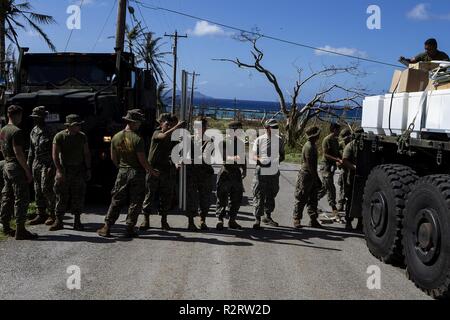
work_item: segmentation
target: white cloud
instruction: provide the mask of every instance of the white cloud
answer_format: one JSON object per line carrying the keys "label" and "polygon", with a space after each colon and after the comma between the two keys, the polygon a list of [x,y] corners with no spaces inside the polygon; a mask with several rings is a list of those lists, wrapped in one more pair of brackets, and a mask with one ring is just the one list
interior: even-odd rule
{"label": "white cloud", "polygon": [[208,81],[202,81],[197,84],[200,86],[201,86],[205,85],[209,83]]}
{"label": "white cloud", "polygon": [[450,13],[446,14],[436,14],[432,13],[429,9],[431,5],[425,3],[421,3],[417,5],[407,13],[407,17],[413,20],[421,21],[434,20],[450,20]]}
{"label": "white cloud", "polygon": [[427,20],[431,18],[431,16],[428,10],[429,5],[427,4],[422,3],[417,5],[412,9],[412,10],[407,13],[407,16],[412,19],[417,20]]}
{"label": "white cloud", "polygon": [[205,36],[227,36],[231,34],[226,32],[225,31],[225,30],[219,26],[214,24],[210,24],[209,22],[205,21],[198,21],[195,26],[194,30],[190,29],[186,32],[191,35],[200,37]]}
{"label": "white cloud", "polygon": [[87,5],[91,5],[95,3],[95,0],[71,0],[70,2],[73,4],[80,6],[82,4],[83,6]]}
{"label": "white cloud", "polygon": [[[366,52],[353,48],[341,47],[337,48],[327,45],[323,47],[318,48],[321,49],[321,50],[315,50],[315,54],[319,56],[324,55],[333,55],[331,52],[335,52],[335,53],[348,55],[361,57],[362,58],[367,58],[368,56]],[[330,52],[321,51],[322,49],[323,50],[330,51]]]}

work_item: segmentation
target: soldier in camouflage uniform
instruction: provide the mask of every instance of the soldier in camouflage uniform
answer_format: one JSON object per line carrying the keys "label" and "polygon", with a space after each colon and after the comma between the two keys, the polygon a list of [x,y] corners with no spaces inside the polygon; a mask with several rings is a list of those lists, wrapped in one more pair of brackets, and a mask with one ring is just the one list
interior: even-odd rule
{"label": "soldier in camouflage uniform", "polygon": [[125,238],[133,238],[137,236],[135,229],[138,217],[142,210],[142,205],[145,195],[145,174],[153,175],[155,173],[150,166],[145,156],[144,141],[137,133],[145,117],[141,110],[135,109],[128,111],[127,117],[123,117],[127,124],[125,129],[116,134],[112,139],[111,144],[111,158],[114,163],[119,169],[115,185],[112,191],[112,197],[111,204],[105,219],[105,225],[96,232],[103,237],[110,237],[110,229],[116,222],[120,215],[122,208],[128,203],[128,213],[126,221],[127,226]]}
{"label": "soldier in camouflage uniform", "polygon": [[[200,217],[201,221],[200,228],[203,231],[207,231],[208,227],[206,223],[206,219],[211,205],[211,200],[213,188],[214,169],[211,165],[205,162],[204,155],[209,155],[212,151],[212,145],[209,141],[203,142],[203,137],[207,129],[207,119],[202,117],[198,120],[202,125],[201,131],[195,134],[191,146],[191,156],[192,164],[186,166],[186,173],[187,203],[188,229],[191,231],[197,231],[197,228],[194,223],[194,219],[198,214],[200,208]],[[196,155],[195,149],[197,149],[197,153]]]}
{"label": "soldier in camouflage uniform", "polygon": [[170,227],[167,221],[167,216],[171,207],[173,184],[176,183],[171,172],[171,165],[170,158],[173,147],[173,143],[171,140],[171,136],[174,131],[184,126],[186,122],[179,122],[175,125],[171,127],[172,119],[172,114],[161,114],[159,121],[160,127],[154,133],[152,137],[148,160],[152,168],[159,173],[159,176],[153,175],[147,175],[146,180],[146,194],[142,210],[144,217],[144,222],[140,225],[140,230],[145,231],[150,228],[150,216],[157,194],[159,197],[159,203],[161,218],[161,229],[169,231]]}
{"label": "soldier in camouflage uniform", "polygon": [[[261,217],[263,223],[271,226],[278,227],[278,223],[272,219],[272,214],[275,208],[275,199],[279,191],[279,181],[280,173],[278,168],[280,162],[284,161],[285,156],[284,145],[283,141],[280,136],[272,132],[272,130],[278,130],[279,126],[276,120],[270,119],[265,122],[266,133],[256,139],[253,145],[254,160],[257,162],[253,184],[253,204],[255,208],[254,214],[255,216],[255,223],[252,227],[256,230],[261,229]],[[277,155],[273,155],[271,151],[272,144],[271,141],[273,138],[278,140],[279,151]],[[271,168],[271,166],[276,166],[275,174],[264,174],[264,168]]]}
{"label": "soldier in camouflage uniform", "polygon": [[[217,187],[217,206],[216,215],[218,219],[218,222],[216,226],[217,230],[223,230],[224,226],[224,218],[225,218],[228,205],[229,205],[229,221],[228,225],[229,229],[239,230],[243,228],[236,222],[237,215],[239,211],[244,193],[243,182],[247,172],[245,159],[241,160],[241,155],[238,154],[238,144],[244,144],[245,142],[240,140],[238,137],[234,137],[234,143],[229,136],[223,143],[221,150],[224,162],[225,162],[219,173]],[[238,130],[242,129],[242,124],[237,121],[232,121],[228,127],[232,130]],[[231,150],[234,145],[234,152],[230,155],[226,154],[227,149]],[[243,161],[243,164],[238,163]]]}
{"label": "soldier in camouflage uniform", "polygon": [[298,175],[295,192],[295,204],[293,212],[294,226],[297,230],[302,228],[301,221],[303,214],[304,207],[308,204],[308,213],[310,217],[310,227],[317,228],[323,228],[321,224],[318,221],[318,191],[321,187],[321,182],[317,170],[318,154],[316,144],[320,135],[320,129],[314,126],[307,129],[306,133],[308,140],[303,147],[301,158],[301,168]]}
{"label": "soldier in camouflage uniform", "polygon": [[[345,174],[346,168],[342,165],[340,166],[340,170],[341,168],[338,178],[338,184],[339,188],[338,195],[338,211],[343,212],[345,209],[346,200],[345,195]],[[351,141],[352,137],[352,134],[350,129],[346,128],[347,129],[342,130],[340,134],[340,140],[339,144],[340,152],[342,155],[345,148],[345,146]]]}
{"label": "soldier in camouflage uniform", "polygon": [[91,176],[91,157],[87,137],[81,130],[81,125],[84,123],[78,115],[68,115],[66,118],[66,129],[55,135],[53,142],[53,160],[56,168],[56,172],[54,190],[56,197],[56,205],[55,209],[56,217],[54,224],[50,227],[50,232],[64,229],[63,220],[64,216],[69,204],[70,198],[70,210],[74,217],[73,229],[77,231],[83,231],[84,227],[81,222],[81,215],[83,210],[85,198],[86,182],[90,180]]}
{"label": "soldier in camouflage uniform", "polygon": [[3,191],[4,184],[3,171],[5,163],[5,160],[1,160],[0,163],[0,193],[2,189]]}
{"label": "soldier in camouflage uniform", "polygon": [[338,218],[338,212],[336,204],[336,189],[334,181],[334,174],[338,165],[342,164],[341,155],[339,149],[339,143],[338,138],[340,130],[340,126],[335,123],[330,123],[330,134],[322,140],[322,151],[323,153],[320,171],[322,178],[322,182],[323,186],[318,195],[319,200],[328,194],[328,202],[332,210],[332,214],[331,219],[335,219]]}
{"label": "soldier in camouflage uniform", "polygon": [[[8,108],[9,123],[0,130],[0,140],[2,152],[5,158],[5,162],[3,172],[4,182],[4,186],[2,190],[2,196],[0,218],[3,225],[3,234],[9,236],[15,236],[16,240],[32,240],[37,238],[37,235],[29,232],[25,227],[26,218],[29,201],[29,185],[32,181],[32,175],[24,152],[25,146],[25,137],[21,129],[17,127],[22,121],[22,108],[18,106],[13,105]],[[14,212],[16,219],[17,230],[15,232],[10,226],[11,215]]]}
{"label": "soldier in camouflage uniform", "polygon": [[[356,171],[356,165],[358,149],[359,138],[363,132],[364,132],[362,128],[357,128],[354,132],[353,137],[354,139],[344,148],[343,157],[343,164],[346,168],[345,187],[345,195],[347,203],[346,210],[346,229],[350,231],[353,229],[352,224],[353,219],[350,215],[351,207],[353,192],[353,188]],[[362,231],[362,218],[359,217],[356,229],[358,231]]]}
{"label": "soldier in camouflage uniform", "polygon": [[28,155],[28,164],[32,169],[34,184],[35,197],[37,209],[37,217],[29,222],[30,225],[35,225],[44,224],[51,226],[55,220],[55,198],[53,190],[55,170],[52,159],[52,146],[53,136],[49,129],[45,123],[45,118],[48,114],[45,107],[41,106],[34,109],[31,116],[35,125],[30,134],[30,147]]}

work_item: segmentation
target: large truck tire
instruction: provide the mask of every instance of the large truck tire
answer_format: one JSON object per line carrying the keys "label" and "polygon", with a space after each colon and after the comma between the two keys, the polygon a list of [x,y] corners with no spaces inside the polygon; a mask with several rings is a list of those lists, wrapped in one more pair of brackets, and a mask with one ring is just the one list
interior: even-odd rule
{"label": "large truck tire", "polygon": [[414,170],[407,166],[392,164],[386,164],[374,168],[368,178],[366,184],[364,192],[362,213],[363,217],[364,232],[367,245],[371,253],[376,257],[386,263],[395,264],[402,264],[404,260],[402,249],[402,230],[406,197],[409,193],[412,185],[416,182],[418,178]]}
{"label": "large truck tire", "polygon": [[403,234],[403,244],[408,277],[423,291],[434,298],[449,298],[450,282],[450,175],[432,175],[420,179],[417,184],[407,197]]}

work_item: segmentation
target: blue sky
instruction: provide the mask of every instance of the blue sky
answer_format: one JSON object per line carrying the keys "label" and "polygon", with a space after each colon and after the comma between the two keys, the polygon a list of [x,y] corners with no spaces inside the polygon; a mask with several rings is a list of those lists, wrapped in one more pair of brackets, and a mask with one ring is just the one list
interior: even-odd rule
{"label": "blue sky", "polygon": [[[440,50],[450,52],[450,1],[444,0],[406,1],[368,0],[349,0],[345,1],[325,0],[308,1],[296,0],[263,1],[259,0],[139,0],[149,5],[163,7],[245,29],[259,28],[261,33],[322,48],[328,48],[394,64],[400,55],[411,56],[423,51],[423,41],[430,37],[438,38]],[[179,68],[201,73],[197,83],[198,90],[207,95],[219,98],[229,98],[276,101],[277,97],[271,86],[264,77],[256,72],[239,69],[233,65],[211,60],[217,58],[240,58],[244,61],[251,61],[249,44],[236,41],[231,36],[233,31],[196,20],[162,11],[141,9],[150,30],[160,36],[177,30],[181,33],[188,33],[190,38],[179,40]],[[290,93],[298,76],[294,65],[303,68],[306,77],[310,68],[318,70],[324,65],[347,65],[353,61],[347,58],[320,54],[312,50],[261,38],[259,45],[266,55],[262,63],[277,76],[286,96]],[[81,30],[74,30],[67,52],[91,52],[110,11],[116,0],[85,0],[81,10]],[[36,11],[52,15],[59,23],[45,28],[59,50],[63,51],[70,33],[66,25],[68,5],[80,3],[80,0],[30,0]],[[394,67],[362,62],[359,67],[368,75],[359,79],[349,76],[336,77],[336,82],[348,86],[363,85],[376,94],[388,89]],[[116,5],[109,21],[95,48],[95,52],[112,52],[115,40],[107,38],[115,35]],[[20,45],[30,47],[30,52],[48,52],[46,45],[33,32],[20,32]],[[381,10],[381,30],[368,30],[366,23],[369,16],[366,11],[369,5],[378,5]],[[303,103],[331,80],[319,79],[305,88],[300,97]],[[171,40],[166,38],[164,49],[171,51]],[[140,17],[136,4],[130,3],[136,10],[136,17]],[[172,74],[170,67],[166,67],[167,74]],[[171,55],[166,58],[171,62]]]}

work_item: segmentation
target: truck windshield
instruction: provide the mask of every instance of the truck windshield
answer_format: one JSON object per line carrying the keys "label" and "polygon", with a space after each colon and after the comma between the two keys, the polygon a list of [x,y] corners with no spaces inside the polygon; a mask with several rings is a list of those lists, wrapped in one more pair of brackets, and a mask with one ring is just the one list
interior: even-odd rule
{"label": "truck windshield", "polygon": [[106,85],[110,84],[111,78],[114,73],[114,69],[104,65],[91,62],[79,62],[75,64],[68,64],[62,61],[53,61],[53,62],[34,64],[29,64],[27,67],[27,81],[28,85],[52,83],[58,85],[69,79],[73,79],[80,80],[81,83],[86,83],[94,85]]}

